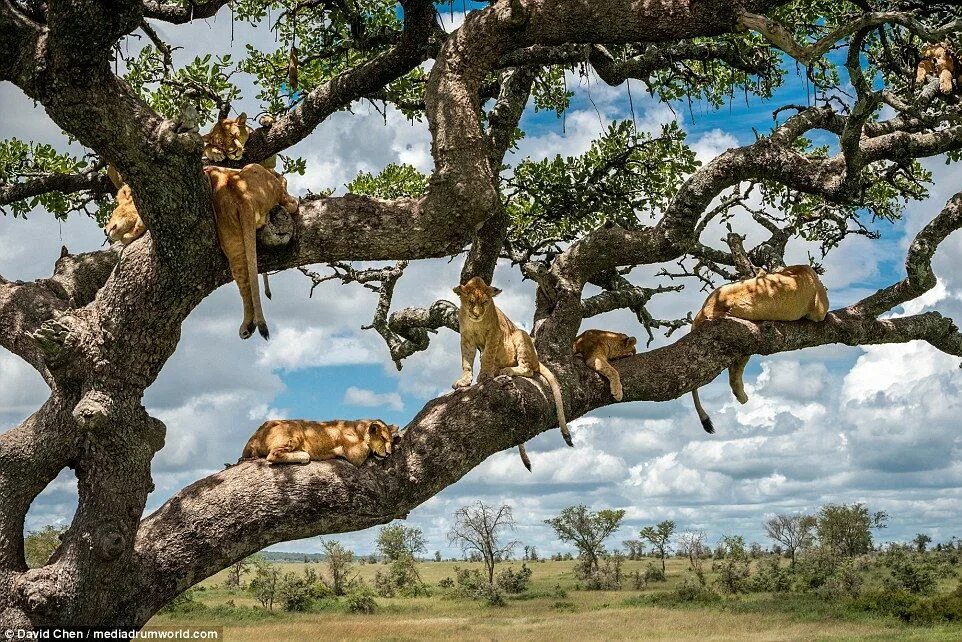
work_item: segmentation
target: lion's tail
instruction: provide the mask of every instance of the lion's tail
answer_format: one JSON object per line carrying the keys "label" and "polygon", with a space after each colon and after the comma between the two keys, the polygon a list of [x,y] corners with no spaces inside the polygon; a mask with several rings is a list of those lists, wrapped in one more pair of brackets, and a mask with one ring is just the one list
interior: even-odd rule
{"label": "lion's tail", "polygon": [[703,429],[710,434],[715,434],[715,429],[710,417],[701,404],[698,391],[697,388],[692,391],[692,395],[696,411],[702,424]]}
{"label": "lion's tail", "polygon": [[265,339],[269,339],[269,330],[263,315],[258,278],[257,253],[256,244],[255,214],[251,205],[245,201],[243,205],[248,211],[240,219],[240,230],[243,238],[245,258],[247,266],[248,284],[250,292],[251,303],[254,311],[254,321],[261,336]]}
{"label": "lion's tail", "polygon": [[561,390],[556,377],[546,365],[541,364],[539,370],[540,373],[548,383],[552,391],[556,409],[558,423],[563,437],[567,445],[573,447],[574,445],[566,421],[564,413],[564,402]]}
{"label": "lion's tail", "polygon": [[532,467],[531,462],[527,454],[526,449],[524,443],[520,443],[518,447],[519,454],[523,464],[530,473],[532,471]]}

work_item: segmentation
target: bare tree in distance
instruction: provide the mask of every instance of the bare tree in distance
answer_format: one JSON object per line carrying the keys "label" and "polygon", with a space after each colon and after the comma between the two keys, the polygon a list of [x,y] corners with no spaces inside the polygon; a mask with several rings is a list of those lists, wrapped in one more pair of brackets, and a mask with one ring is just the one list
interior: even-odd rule
{"label": "bare tree in distance", "polygon": [[[183,322],[231,276],[218,242],[195,113],[205,127],[235,107],[240,89],[224,78],[249,67],[260,92],[250,105],[276,117],[251,133],[237,167],[266,160],[304,141],[334,114],[349,117],[363,100],[426,123],[431,139],[432,175],[397,166],[352,180],[348,194],[333,196],[316,184],[293,218],[275,215],[260,235],[259,272],[325,265],[346,288],[362,284],[379,292],[370,325],[398,367],[413,353],[430,349],[432,332],[457,329],[457,308],[446,299],[392,311],[392,294],[409,261],[459,258],[462,278],[506,281],[508,272],[537,284],[529,326],[539,355],[560,380],[568,420],[616,403],[606,382],[571,352],[572,342],[588,318],[627,309],[638,319],[638,335],[667,334],[666,344],[617,361],[625,403],[666,403],[707,384],[738,359],[829,345],[927,344],[949,355],[962,356],[962,336],[952,319],[935,310],[887,315],[937,286],[932,260],[940,244],[962,226],[962,193],[954,193],[928,215],[903,256],[898,244],[883,245],[886,261],[904,261],[904,273],[865,298],[838,301],[825,322],[750,322],[726,317],[679,337],[689,318],[657,319],[648,302],[781,266],[803,240],[824,254],[849,251],[845,238],[876,239],[900,218],[906,202],[924,199],[934,179],[921,159],[960,159],[962,106],[930,77],[918,83],[903,61],[916,59],[923,44],[958,37],[955,3],[891,0],[881,12],[864,3],[772,0],[497,0],[469,11],[460,27],[444,30],[432,0],[388,2],[251,2],[148,0],[6,1],[0,5],[0,82],[13,84],[65,133],[62,153],[34,143],[0,145],[0,214],[65,217],[111,209],[110,163],[127,180],[148,233],[126,247],[51,256],[52,276],[25,282],[10,274],[0,275],[0,346],[31,366],[49,386],[49,397],[27,418],[0,436],[0,628],[66,625],[138,626],[189,587],[272,543],[386,525],[432,498],[490,457],[556,427],[556,407],[536,380],[497,378],[431,400],[413,417],[392,457],[357,468],[333,461],[281,468],[250,460],[195,480],[146,516],[153,458],[164,447],[167,428],[142,402],[181,341]],[[565,79],[578,70],[616,88],[638,79],[655,101],[671,104],[680,96],[716,109],[741,93],[776,112],[771,127],[701,165],[677,122],[652,135],[627,120],[612,124],[584,155],[564,159],[506,159],[528,104],[570,110]],[[38,496],[66,469],[77,475],[78,505],[70,524],[43,566],[29,569],[24,551],[24,519]],[[276,34],[278,48],[222,63],[228,44],[209,43],[211,60],[190,69],[160,34],[187,39],[182,26],[215,17]],[[288,70],[257,62],[287,55],[307,34],[319,44],[304,60],[296,101],[286,89]],[[816,84],[809,104],[784,103],[776,90],[788,79]],[[211,82],[178,88],[172,79],[199,74]],[[724,243],[710,235],[720,221],[732,228]],[[28,227],[16,244],[33,250]],[[356,269],[351,262],[384,262],[376,268]],[[271,18],[296,12],[296,24]],[[152,47],[136,45],[145,30]]]}
{"label": "bare tree in distance", "polygon": [[497,508],[486,504],[479,500],[476,504],[465,506],[457,510],[454,515],[455,522],[448,534],[450,544],[459,546],[466,555],[478,554],[485,565],[489,584],[493,586],[495,566],[499,560],[508,558],[514,548],[521,543],[516,540],[506,540],[506,532],[515,530],[515,526],[511,506],[503,505]]}
{"label": "bare tree in distance", "polygon": [[783,545],[791,560],[790,565],[794,567],[798,552],[811,546],[814,541],[816,524],[817,520],[814,516],[798,513],[790,515],[778,514],[763,522],[767,536],[774,541]]}
{"label": "bare tree in distance", "polygon": [[705,556],[710,552],[707,546],[707,533],[703,530],[690,530],[682,533],[678,536],[678,548],[688,559],[692,570],[701,578],[703,574],[703,561]]}

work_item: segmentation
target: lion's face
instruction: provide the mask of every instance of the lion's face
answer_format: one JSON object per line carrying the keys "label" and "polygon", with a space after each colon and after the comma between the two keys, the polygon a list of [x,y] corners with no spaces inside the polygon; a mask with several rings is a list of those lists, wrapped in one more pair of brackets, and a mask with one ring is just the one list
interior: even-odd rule
{"label": "lion's face", "polygon": [[135,239],[129,236],[138,226],[140,222],[140,217],[134,204],[129,185],[124,185],[118,192],[116,199],[117,204],[105,227],[105,232],[112,242],[122,241],[128,243]]}
{"label": "lion's face", "polygon": [[472,320],[479,321],[493,305],[493,298],[499,294],[502,290],[490,286],[479,277],[474,277],[465,284],[455,287],[453,291],[459,296],[462,308]]}
{"label": "lion's face", "polygon": [[614,347],[614,353],[609,357],[612,359],[627,357],[636,354],[636,347],[637,339],[618,332],[618,341]]}
{"label": "lion's face", "polygon": [[395,425],[389,425],[380,420],[372,420],[368,426],[367,431],[366,440],[373,454],[379,458],[384,458],[389,456],[393,453],[393,448],[400,440],[399,428]]}
{"label": "lion's face", "polygon": [[239,160],[243,155],[245,145],[251,131],[246,122],[246,113],[242,113],[236,118],[232,119],[228,118],[220,121],[216,124],[206,138],[207,146],[205,150],[205,155],[212,160],[221,161],[224,157],[234,160]]}
{"label": "lion's face", "polygon": [[938,71],[949,66],[949,61],[948,52],[944,45],[940,44],[930,44],[923,49],[922,54],[923,59],[930,60],[935,66]]}

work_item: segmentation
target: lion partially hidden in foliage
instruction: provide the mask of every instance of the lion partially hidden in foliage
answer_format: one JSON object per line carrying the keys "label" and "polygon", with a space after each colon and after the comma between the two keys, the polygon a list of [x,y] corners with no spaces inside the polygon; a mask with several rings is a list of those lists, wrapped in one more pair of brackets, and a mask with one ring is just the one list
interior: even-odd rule
{"label": "lion partially hidden in foliage", "polygon": [[[564,439],[569,446],[573,445],[564,414],[563,398],[557,379],[547,366],[540,362],[532,340],[528,333],[516,327],[510,319],[494,304],[493,300],[502,290],[489,286],[481,277],[474,277],[463,285],[455,287],[454,292],[460,297],[459,322],[460,341],[462,360],[462,376],[452,385],[454,389],[467,387],[471,385],[475,352],[481,352],[478,382],[501,375],[531,377],[540,374],[549,383],[554,399],[558,423]],[[526,468],[531,471],[531,464],[523,444],[519,444],[519,453]]]}
{"label": "lion partially hidden in foliage", "polygon": [[357,467],[363,464],[370,455],[381,458],[389,456],[400,440],[399,426],[387,424],[379,419],[361,420],[335,420],[324,422],[301,420],[270,420],[261,425],[245,446],[240,462],[251,459],[265,458],[270,464],[293,463],[305,464],[311,461],[322,461],[341,457]]}
{"label": "lion partially hidden in foliage", "polygon": [[[257,273],[256,231],[265,225],[270,210],[279,204],[289,213],[297,213],[298,201],[288,193],[286,178],[258,164],[249,164],[240,170],[210,166],[204,168],[211,185],[219,245],[229,261],[232,276],[237,283],[243,301],[244,317],[238,334],[244,339],[250,337],[256,327],[265,340],[270,335],[262,311]],[[123,183],[114,169],[111,179],[121,183],[117,198],[117,206],[104,229],[111,240],[129,244],[147,230],[134,204],[129,186]]]}
{"label": "lion partially hidden in foliage", "polygon": [[[828,310],[828,300],[827,291],[813,268],[807,265],[794,265],[769,273],[761,270],[755,277],[722,286],[711,293],[693,321],[691,330],[695,331],[706,322],[728,316],[751,321],[794,321],[806,319],[818,322],[825,320]],[[738,358],[729,368],[730,387],[740,403],[746,403],[748,398],[744,390],[743,377],[744,370],[749,360],[747,356]],[[709,414],[701,406],[697,387],[692,393],[695,407],[704,429],[707,433],[715,433]]]}
{"label": "lion partially hidden in foliage", "polygon": [[[942,94],[952,94],[953,86],[953,81],[956,71],[957,61],[947,43],[934,43],[926,46],[921,53],[921,60],[917,68],[916,83],[922,83],[929,76],[937,76],[939,80],[939,87]],[[958,80],[961,89],[962,87],[962,75],[959,75]]]}

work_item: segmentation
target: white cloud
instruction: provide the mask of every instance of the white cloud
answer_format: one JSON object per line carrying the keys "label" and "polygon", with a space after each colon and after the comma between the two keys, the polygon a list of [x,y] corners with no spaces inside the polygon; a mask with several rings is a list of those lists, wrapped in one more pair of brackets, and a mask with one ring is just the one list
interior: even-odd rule
{"label": "white cloud", "polygon": [[366,407],[378,407],[385,406],[393,410],[400,411],[405,407],[400,396],[397,392],[385,393],[377,393],[371,390],[352,386],[345,391],[343,399],[343,403],[347,405]]}

